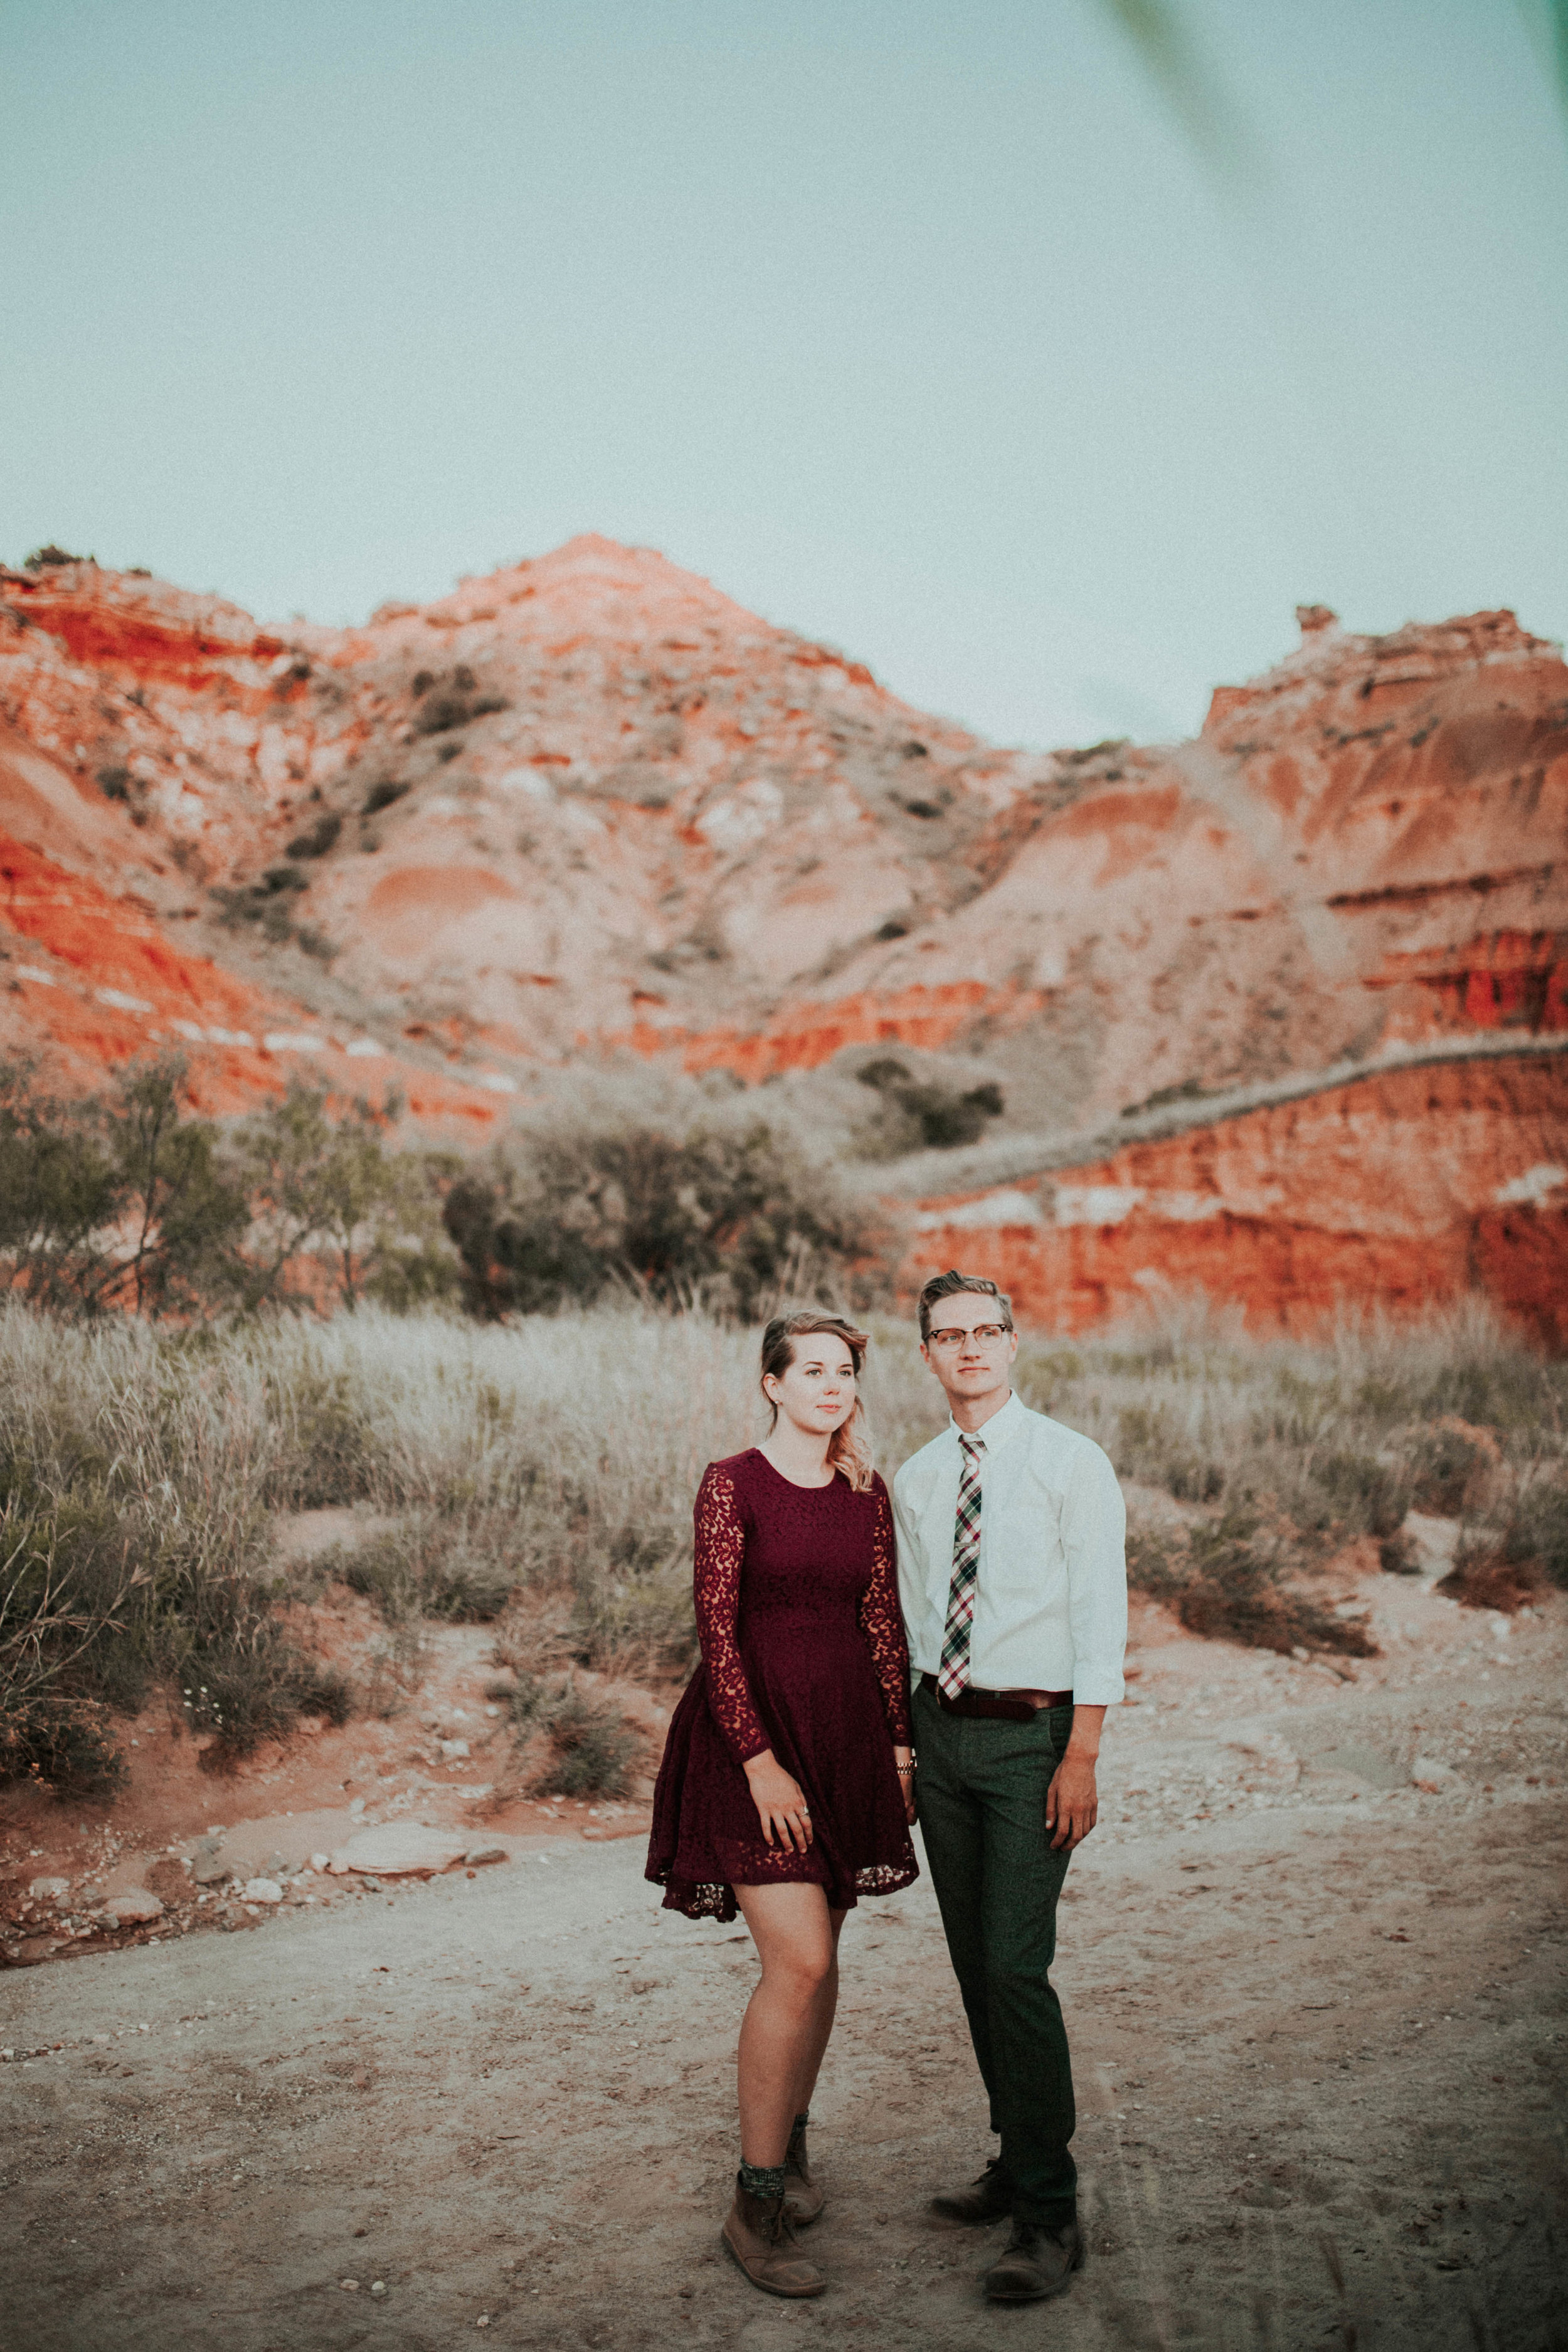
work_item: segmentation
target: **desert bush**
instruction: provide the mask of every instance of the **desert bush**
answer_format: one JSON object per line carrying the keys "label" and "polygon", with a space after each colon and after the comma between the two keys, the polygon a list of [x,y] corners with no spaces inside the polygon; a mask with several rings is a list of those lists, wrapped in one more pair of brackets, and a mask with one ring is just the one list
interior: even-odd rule
{"label": "desert bush", "polygon": [[1416,1433],[1408,1448],[1409,1485],[1417,1508],[1441,1516],[1458,1517],[1478,1500],[1499,1454],[1496,1441],[1487,1433],[1451,1418]]}
{"label": "desert bush", "polygon": [[629,1769],[641,1743],[614,1706],[580,1690],[569,1674],[548,1682],[525,1674],[509,1692],[510,1716],[520,1741],[529,1748],[533,1759],[529,1783],[531,1793],[540,1796],[617,1797],[625,1793]]}
{"label": "desert bush", "polygon": [[1327,1452],[1312,1466],[1312,1475],[1321,1491],[1331,1523],[1352,1534],[1365,1533],[1382,1540],[1393,1539],[1402,1526],[1413,1498],[1412,1482],[1401,1465],[1361,1451],[1350,1449]]}
{"label": "desert bush", "polygon": [[1297,1581],[1305,1565],[1297,1531],[1290,1523],[1246,1510],[1227,1510],[1218,1521],[1190,1529],[1187,1551],[1188,1572],[1173,1604],[1180,1621],[1189,1631],[1206,1635],[1221,1635],[1284,1654],[1301,1646],[1362,1656],[1375,1654],[1374,1645],[1360,1624],[1333,1616]]}
{"label": "desert bush", "polygon": [[863,1066],[856,1074],[859,1082],[882,1097],[879,1113],[863,1124],[858,1139],[862,1157],[881,1159],[921,1149],[950,1149],[973,1143],[984,1135],[988,1119],[1002,1116],[1005,1106],[999,1087],[992,1081],[965,1089],[936,1081],[917,1079],[897,1058],[880,1057]]}
{"label": "desert bush", "polygon": [[30,1779],[65,1796],[103,1792],[122,1778],[123,1764],[112,1742],[106,1685],[134,1706],[146,1685],[145,1662],[133,1651],[121,1654],[138,1567],[115,1510],[100,1490],[69,1499],[49,1495],[14,1455],[0,1472],[0,1780]]}
{"label": "desert bush", "polygon": [[1356,1655],[1375,1654],[1374,1647],[1360,1624],[1336,1617],[1315,1599],[1302,1580],[1311,1564],[1290,1521],[1234,1507],[1215,1520],[1184,1528],[1133,1527],[1128,1537],[1129,1587],[1170,1606],[1186,1630],[1207,1637],[1226,1639],[1286,1654],[1296,1649],[1319,1649]]}
{"label": "desert bush", "polygon": [[630,1767],[641,1745],[640,1739],[611,1705],[581,1691],[570,1671],[545,1677],[523,1668],[513,1682],[497,1681],[488,1686],[487,1696],[504,1704],[518,1748],[532,1759],[528,1783],[531,1794],[578,1797],[624,1795]]}
{"label": "desert bush", "polygon": [[311,825],[287,845],[286,856],[294,859],[313,859],[327,855],[336,844],[342,833],[342,816],[339,812],[325,812]]}
{"label": "desert bush", "polygon": [[453,1622],[489,1622],[500,1616],[517,1586],[518,1576],[505,1557],[504,1531],[439,1521],[412,1524],[400,1532],[377,1535],[351,1549],[335,1548],[321,1556],[320,1566],[361,1594],[374,1599],[389,1624],[418,1616]]}
{"label": "desert bush", "polygon": [[1437,1588],[1467,1605],[1511,1613],[1540,1597],[1551,1586],[1568,1587],[1568,1455],[1527,1463],[1516,1484],[1494,1499],[1487,1513],[1464,1529],[1457,1550],[1454,1569]]}
{"label": "desert bush", "polygon": [[362,814],[367,817],[376,814],[407,795],[413,790],[411,782],[405,779],[382,778],[368,784],[362,806]]}
{"label": "desert bush", "polygon": [[1116,1419],[1114,1455],[1122,1475],[1163,1487],[1178,1499],[1205,1503],[1217,1499],[1225,1492],[1226,1474],[1210,1444],[1200,1415],[1197,1423],[1175,1403],[1123,1405]]}
{"label": "desert bush", "polygon": [[531,1783],[534,1794],[573,1797],[624,1795],[629,1767],[639,1744],[626,1724],[609,1707],[572,1690],[554,1711],[546,1729],[550,1750]]}
{"label": "desert bush", "polygon": [[805,1296],[829,1289],[870,1246],[864,1222],[835,1194],[831,1180],[763,1124],[738,1133],[697,1128],[681,1139],[658,1131],[556,1131],[453,1181],[443,1209],[445,1226],[462,1257],[464,1303],[484,1318],[590,1303],[619,1283],[665,1306],[696,1297],[749,1318],[770,1308],[784,1284]]}

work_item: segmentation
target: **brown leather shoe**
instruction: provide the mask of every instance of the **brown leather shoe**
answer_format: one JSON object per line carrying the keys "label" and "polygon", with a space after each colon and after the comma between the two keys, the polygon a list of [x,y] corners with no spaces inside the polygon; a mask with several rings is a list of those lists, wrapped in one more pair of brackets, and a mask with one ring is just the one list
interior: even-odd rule
{"label": "brown leather shoe", "polygon": [[988,2222],[1011,2214],[1012,2189],[1001,2169],[999,2159],[993,2158],[981,2177],[967,2187],[934,2196],[930,2201],[929,2211],[943,2219],[972,2224]]}
{"label": "brown leather shoe", "polygon": [[766,2200],[750,2196],[737,2175],[735,2200],[721,2231],[721,2242],[753,2285],[774,2295],[794,2300],[813,2297],[823,2293],[827,2281],[797,2252],[784,2199]]}
{"label": "brown leather shoe", "polygon": [[796,2229],[807,2226],[820,2216],[825,2205],[825,2194],[811,2174],[806,2146],[806,2127],[802,2126],[793,2129],[784,2158],[785,2175],[784,2209],[789,2221]]}
{"label": "brown leather shoe", "polygon": [[1054,2231],[1016,2219],[1007,2249],[984,2275],[983,2284],[988,2301],[1014,2303],[1047,2299],[1065,2293],[1073,2273],[1083,2266],[1086,2252],[1078,2222],[1069,2222]]}

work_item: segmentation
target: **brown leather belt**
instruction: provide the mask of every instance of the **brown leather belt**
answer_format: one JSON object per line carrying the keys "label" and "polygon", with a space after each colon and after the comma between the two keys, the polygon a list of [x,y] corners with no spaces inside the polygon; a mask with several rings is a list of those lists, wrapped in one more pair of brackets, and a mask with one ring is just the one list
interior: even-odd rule
{"label": "brown leather belt", "polygon": [[942,1709],[960,1716],[1029,1722],[1041,1709],[1072,1705],[1073,1691],[1014,1690],[997,1693],[967,1686],[954,1699],[942,1693],[934,1674],[921,1673],[921,1686],[933,1696]]}

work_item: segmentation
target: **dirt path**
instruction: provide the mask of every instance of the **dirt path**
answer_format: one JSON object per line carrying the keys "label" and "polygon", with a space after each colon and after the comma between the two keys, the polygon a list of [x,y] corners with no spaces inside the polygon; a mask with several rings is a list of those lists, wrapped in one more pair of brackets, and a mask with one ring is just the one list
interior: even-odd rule
{"label": "dirt path", "polygon": [[1150,1612],[1138,1624],[1140,1705],[1115,1721],[1104,1779],[1107,1818],[1068,1877],[1058,1979],[1074,2040],[1089,2265],[1064,2303],[1008,2314],[985,2309],[973,2282],[995,2235],[945,2230],[921,2214],[931,2188],[969,2176],[986,2151],[983,2109],[928,1885],[859,1912],[847,1928],[845,2004],[815,2113],[830,2209],[810,2241],[833,2288],[812,2306],[765,2303],[716,2252],[733,2158],[731,2048],[753,1970],[744,1938],[661,1915],[641,1878],[641,1841],[531,1840],[507,1867],[268,1916],[255,1928],[102,1953],[0,1978],[3,2325],[5,2352],[329,2352],[363,2344],[426,2352],[471,2339],[531,2346],[979,2347],[1354,2348],[1354,2352],[1546,2352],[1568,2343],[1561,2291],[1565,2096],[1560,1923],[1565,1792],[1559,1787],[1568,1607],[1500,1629],[1403,1579],[1367,1583],[1385,1654],[1345,1684],[1327,1670],[1185,1640]]}

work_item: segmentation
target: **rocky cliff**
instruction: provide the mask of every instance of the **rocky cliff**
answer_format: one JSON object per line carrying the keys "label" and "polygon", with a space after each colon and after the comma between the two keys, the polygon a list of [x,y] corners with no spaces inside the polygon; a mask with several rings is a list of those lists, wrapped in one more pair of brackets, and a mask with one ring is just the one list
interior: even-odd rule
{"label": "rocky cliff", "polygon": [[[1260,1320],[1297,1322],[1347,1289],[1407,1298],[1479,1282],[1556,1331],[1568,1198],[1558,1038],[1567,1038],[1568,674],[1558,653],[1500,612],[1368,639],[1308,610],[1298,653],[1262,680],[1217,691],[1202,737],[1178,747],[1000,752],[897,701],[852,659],[759,620],[654,553],[586,538],[420,607],[386,605],[361,630],[262,629],[231,605],[87,563],[54,562],[0,577],[0,882],[11,1037],[49,1046],[82,1083],[106,1061],[178,1038],[214,1108],[237,1108],[300,1059],[338,1083],[395,1078],[424,1118],[478,1137],[548,1067],[621,1051],[755,1082],[875,1051],[958,1056],[1001,1089],[1008,1116],[979,1159],[879,1171],[877,1184],[917,1194],[936,1255],[963,1233],[1011,1251],[1035,1312],[1079,1322],[1123,1304],[1146,1273],[1238,1296]],[[1075,1153],[1083,1201],[1133,1202],[1102,1216],[1063,1213]],[[1016,1229],[982,1204],[1005,1193],[1034,1202]]]}

